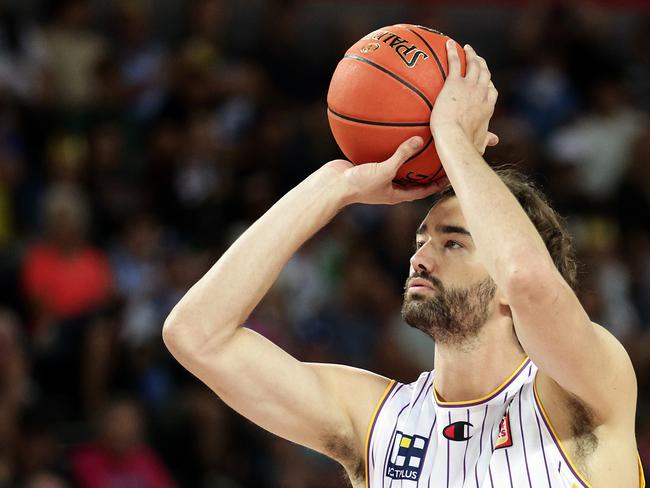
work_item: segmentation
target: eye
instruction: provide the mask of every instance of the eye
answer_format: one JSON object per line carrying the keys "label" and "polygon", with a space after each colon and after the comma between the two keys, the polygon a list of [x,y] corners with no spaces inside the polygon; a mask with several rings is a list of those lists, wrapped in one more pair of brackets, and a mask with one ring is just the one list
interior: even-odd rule
{"label": "eye", "polygon": [[420,249],[424,244],[424,241],[416,241],[414,245],[414,251],[416,251]]}
{"label": "eye", "polygon": [[456,249],[461,249],[464,247],[459,242],[452,240],[447,240],[445,244],[445,248]]}

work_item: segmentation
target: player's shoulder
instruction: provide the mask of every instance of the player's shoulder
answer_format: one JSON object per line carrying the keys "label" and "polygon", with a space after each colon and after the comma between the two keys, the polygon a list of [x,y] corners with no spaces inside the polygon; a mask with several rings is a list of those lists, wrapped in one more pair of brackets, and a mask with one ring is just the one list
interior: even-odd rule
{"label": "player's shoulder", "polygon": [[404,382],[395,382],[390,390],[387,394],[387,399],[393,403],[397,402],[403,404],[407,403],[413,405],[426,398],[426,392],[432,388],[433,383],[434,371],[426,371],[419,374],[419,376],[413,381],[408,383]]}

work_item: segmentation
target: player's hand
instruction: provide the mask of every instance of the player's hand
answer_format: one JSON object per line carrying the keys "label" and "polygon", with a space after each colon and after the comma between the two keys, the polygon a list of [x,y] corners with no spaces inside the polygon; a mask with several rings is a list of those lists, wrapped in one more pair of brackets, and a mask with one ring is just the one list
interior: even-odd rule
{"label": "player's hand", "polygon": [[345,160],[336,160],[326,163],[319,171],[332,175],[343,188],[343,205],[355,203],[378,204],[392,204],[424,198],[438,192],[448,185],[448,180],[443,178],[427,185],[404,187],[397,185],[393,181],[401,165],[405,163],[410,157],[417,153],[422,146],[423,142],[422,138],[416,136],[402,143],[391,157],[382,163],[367,163],[356,166]]}
{"label": "player's hand", "polygon": [[498,144],[498,138],[495,134],[488,132],[488,124],[493,113],[498,93],[491,80],[491,75],[486,62],[482,57],[478,56],[472,47],[467,44],[464,49],[466,56],[466,73],[464,78],[461,74],[461,65],[456,46],[454,40],[448,40],[446,45],[447,51],[449,71],[444,85],[435,102],[430,121],[431,129],[434,136],[450,126],[460,127],[482,155],[486,147]]}

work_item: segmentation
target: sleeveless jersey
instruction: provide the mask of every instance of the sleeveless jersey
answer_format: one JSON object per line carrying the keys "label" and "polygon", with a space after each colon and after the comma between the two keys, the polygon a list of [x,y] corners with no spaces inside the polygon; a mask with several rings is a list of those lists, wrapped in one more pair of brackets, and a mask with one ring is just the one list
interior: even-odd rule
{"label": "sleeveless jersey", "polygon": [[441,402],[433,387],[434,372],[422,373],[417,381],[411,384],[391,383],[378,404],[369,427],[366,442],[366,488],[591,488],[588,483],[568,458],[554,432],[536,392],[533,382],[538,368],[527,358],[500,387],[488,396],[472,402]]}

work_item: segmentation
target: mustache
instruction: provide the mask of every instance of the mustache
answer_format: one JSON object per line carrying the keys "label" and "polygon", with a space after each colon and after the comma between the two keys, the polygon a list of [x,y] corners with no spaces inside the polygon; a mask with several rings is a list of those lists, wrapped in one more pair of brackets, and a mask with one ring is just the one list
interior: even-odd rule
{"label": "mustache", "polygon": [[404,290],[408,289],[411,281],[416,278],[419,278],[424,280],[431,284],[435,289],[441,290],[444,288],[442,282],[437,278],[427,273],[421,272],[415,272],[407,278],[404,288]]}

